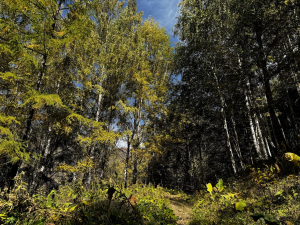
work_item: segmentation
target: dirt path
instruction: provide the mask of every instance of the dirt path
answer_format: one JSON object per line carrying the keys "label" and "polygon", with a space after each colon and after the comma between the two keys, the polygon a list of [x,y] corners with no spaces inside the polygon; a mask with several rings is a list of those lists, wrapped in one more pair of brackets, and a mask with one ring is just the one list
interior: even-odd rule
{"label": "dirt path", "polygon": [[177,222],[177,224],[182,225],[187,225],[192,217],[192,209],[187,200],[177,195],[169,195],[168,197],[170,201],[170,206],[174,212],[177,217],[179,218]]}

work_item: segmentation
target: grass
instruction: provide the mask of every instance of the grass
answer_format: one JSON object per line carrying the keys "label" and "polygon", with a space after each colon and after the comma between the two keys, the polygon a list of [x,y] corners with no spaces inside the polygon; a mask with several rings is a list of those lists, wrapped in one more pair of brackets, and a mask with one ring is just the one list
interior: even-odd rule
{"label": "grass", "polygon": [[273,166],[267,166],[263,169],[256,169],[252,168],[246,176],[229,180],[226,186],[220,193],[217,188],[210,194],[208,190],[204,187],[198,191],[197,201],[193,204],[193,215],[189,225],[208,224],[284,224],[300,224],[300,177],[298,172],[290,175],[280,175]]}
{"label": "grass", "polygon": [[[74,183],[60,187],[59,191],[52,191],[47,194],[41,191],[32,197],[28,194],[26,184],[19,179],[15,188],[11,193],[1,192],[0,197],[0,224],[42,225],[49,223],[57,225],[90,224],[130,224],[134,225],[151,224],[171,225],[176,224],[204,225],[215,224],[282,224],[293,225],[300,224],[300,178],[298,169],[279,169],[279,165],[265,165],[261,168],[252,168],[246,171],[242,176],[229,179],[225,182],[204,186],[198,190],[192,196],[180,191],[167,189],[160,187],[155,188],[151,185],[133,185],[125,190],[115,183],[98,181],[93,183],[91,189],[87,190],[79,183]],[[106,194],[111,191],[111,195]]]}

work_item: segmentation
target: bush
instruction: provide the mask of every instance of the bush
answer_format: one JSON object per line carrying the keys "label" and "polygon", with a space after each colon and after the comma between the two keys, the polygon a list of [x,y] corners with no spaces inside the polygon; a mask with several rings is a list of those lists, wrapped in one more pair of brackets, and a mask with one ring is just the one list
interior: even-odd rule
{"label": "bush", "polygon": [[11,193],[1,193],[0,200],[0,224],[11,224],[34,225],[49,223],[65,225],[86,224],[90,225],[107,224],[134,225],[147,224],[176,224],[176,217],[173,212],[168,206],[168,202],[164,198],[166,191],[162,189],[156,189],[151,186],[142,187],[140,186],[134,186],[123,191],[116,186],[111,186],[100,181],[93,184],[90,190],[85,189],[80,183],[62,186],[58,191],[53,190],[47,195],[43,192],[30,197],[26,188],[27,183],[19,182]]}
{"label": "bush", "polygon": [[239,178],[238,182],[230,184],[223,191],[219,191],[218,184],[214,187],[210,184],[207,185],[207,190],[204,189],[199,192],[197,201],[193,207],[193,218],[189,225],[204,224],[256,224],[256,220],[264,221],[263,224],[297,224],[300,217],[300,207],[299,203],[300,197],[300,180],[298,175],[290,175],[279,179],[278,173],[273,166],[269,167],[267,166],[264,170],[252,168],[252,172],[245,178]]}

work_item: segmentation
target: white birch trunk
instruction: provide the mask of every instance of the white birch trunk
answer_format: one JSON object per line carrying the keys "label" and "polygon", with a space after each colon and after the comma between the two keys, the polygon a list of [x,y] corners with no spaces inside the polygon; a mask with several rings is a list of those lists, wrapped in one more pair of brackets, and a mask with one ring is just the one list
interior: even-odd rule
{"label": "white birch trunk", "polygon": [[262,155],[263,154],[265,159],[268,159],[268,155],[264,141],[264,139],[261,131],[260,126],[256,113],[254,113],[254,116],[256,128],[256,136],[258,137],[262,151]]}
{"label": "white birch trunk", "polygon": [[[49,137],[47,141],[47,142],[44,154],[44,158],[46,159],[50,152],[49,150],[50,150],[51,137]],[[41,168],[40,167],[40,172],[43,172],[45,168],[43,164]],[[48,129],[49,135],[52,130],[50,126]]]}
{"label": "white birch trunk", "polygon": [[268,153],[271,158],[272,156],[268,142],[267,138],[265,137],[264,139]]}
{"label": "white birch trunk", "polygon": [[269,142],[270,140],[270,145],[274,148],[276,148],[275,144],[272,141],[270,137],[271,137],[271,134],[268,123],[266,119],[262,117],[261,113],[260,116],[261,120],[264,120],[266,126],[267,134],[265,137],[265,141],[268,152],[270,157],[272,157],[271,148],[270,150]]}
{"label": "white birch trunk", "polygon": [[[99,94],[98,97],[97,110],[95,118],[95,121],[99,122],[99,117],[101,108],[102,96],[102,94]],[[93,169],[89,168],[87,182],[87,186],[89,187],[91,183],[92,175],[92,170]],[[94,158],[95,146],[96,145],[92,145],[92,146],[91,150],[90,155],[93,161]]]}
{"label": "white birch trunk", "polygon": [[231,162],[232,163],[232,167],[234,171],[235,175],[237,173],[236,164],[235,159],[234,161],[234,156],[230,141],[230,137],[229,133],[228,128],[226,117],[225,110],[224,112],[225,101],[223,97],[220,89],[218,80],[216,75],[214,74],[217,86],[217,88],[219,96],[221,103],[221,113],[223,118],[224,128],[226,136],[226,141],[228,149],[229,149]]}
{"label": "white birch trunk", "polygon": [[[285,143],[288,145],[287,139],[284,131],[279,118],[276,114],[276,117],[278,121],[282,134],[284,138]],[[287,150],[286,147],[285,150]]]}
{"label": "white birch trunk", "polygon": [[[275,115],[277,119],[279,126],[281,132],[284,140],[286,144],[288,144],[284,131],[278,116],[277,115],[275,111]],[[276,142],[278,151],[280,150],[279,143],[277,141],[276,134],[275,136],[275,131],[273,125],[273,123],[270,124],[272,124],[272,128],[273,132]],[[267,98],[265,94],[264,97],[267,102]],[[280,143],[281,144],[284,142]]]}
{"label": "white birch trunk", "polygon": [[[226,137],[227,147],[229,148],[231,161],[234,172],[235,173],[237,173],[236,164],[235,162],[233,153],[230,141],[230,135],[229,135],[227,123],[226,116],[223,106],[222,105],[221,112],[223,116],[224,126],[224,127],[226,135]],[[222,98],[221,101],[223,100]]]}
{"label": "white birch trunk", "polygon": [[[46,160],[47,156],[49,155],[49,151],[50,147],[51,139],[50,133],[52,129],[51,130],[51,126],[49,126],[48,129],[48,134],[49,136],[47,140],[45,150],[43,154],[43,157],[37,165],[36,169],[34,170],[32,179],[31,188],[32,191],[36,191],[34,190],[36,189],[38,184],[36,180],[38,178],[38,174],[42,172],[44,172],[45,168],[45,164],[44,166],[43,164]],[[42,162],[42,164],[40,167],[40,163]]]}
{"label": "white birch trunk", "polygon": [[262,159],[262,156],[259,144],[258,143],[253,122],[251,115],[249,100],[247,94],[245,90],[246,105],[248,118],[249,120],[250,128],[251,132],[254,145],[256,151],[259,158],[260,159]]}
{"label": "white birch trunk", "polygon": [[[264,139],[260,126],[258,118],[256,113],[254,111],[253,116],[253,118],[255,122],[255,134],[258,140],[261,152],[262,157],[266,159],[268,159],[268,155],[264,141]],[[248,80],[247,85],[249,95],[252,96],[250,84],[250,80]],[[248,97],[248,99],[250,107],[250,109],[252,105],[253,106],[252,102],[250,97]],[[250,113],[251,115],[251,110]]]}
{"label": "white birch trunk", "polygon": [[233,125],[235,135],[236,143],[236,151],[240,161],[241,166],[243,170],[245,169],[245,165],[244,165],[242,156],[239,144],[239,140],[238,135],[236,130],[236,126],[234,116],[233,111],[231,111],[231,118]]}
{"label": "white birch trunk", "polygon": [[[265,121],[269,137],[268,139],[270,139],[269,141],[273,148],[277,148],[278,152],[279,150],[279,145],[277,139],[275,138],[275,146],[272,140],[272,136],[270,128],[268,122],[268,118],[264,117],[263,117]],[[272,132],[275,137],[275,135],[272,124],[272,122],[271,124]]]}
{"label": "white birch trunk", "polygon": [[[257,136],[255,130],[254,124],[252,119],[251,110],[250,104],[251,104],[250,100],[247,94],[248,93],[246,89],[244,93],[245,95],[246,105],[248,118],[249,120],[250,128],[252,136],[254,146],[256,151],[259,158],[260,159],[262,159],[262,155],[260,147],[258,143]],[[246,85],[248,89],[251,95],[250,85],[250,81],[248,79]],[[240,60],[240,58],[238,58],[238,61],[240,69],[242,70],[242,64]],[[253,165],[253,159],[251,159],[252,163]]]}

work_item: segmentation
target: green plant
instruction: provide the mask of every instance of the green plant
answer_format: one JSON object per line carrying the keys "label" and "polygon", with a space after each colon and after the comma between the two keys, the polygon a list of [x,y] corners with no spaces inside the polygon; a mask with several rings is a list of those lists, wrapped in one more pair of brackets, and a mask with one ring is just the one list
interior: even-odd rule
{"label": "green plant", "polygon": [[277,220],[272,215],[263,213],[257,213],[250,216],[254,219],[254,221],[260,220],[258,219],[262,219],[262,222],[263,220],[266,224],[275,225],[279,224]]}
{"label": "green plant", "polygon": [[218,184],[217,182],[216,187],[213,188],[212,184],[210,183],[209,183],[205,186],[207,187],[207,191],[212,195],[214,190],[216,191],[214,192],[222,192],[224,190],[223,181],[222,179],[219,179]]}
{"label": "green plant", "polygon": [[219,179],[218,184],[217,182],[216,186],[219,192],[222,192],[224,190],[223,181],[222,179]]}
{"label": "green plant", "polygon": [[205,186],[207,186],[207,190],[212,196],[213,189],[212,185],[210,184],[212,183],[209,183]]}

